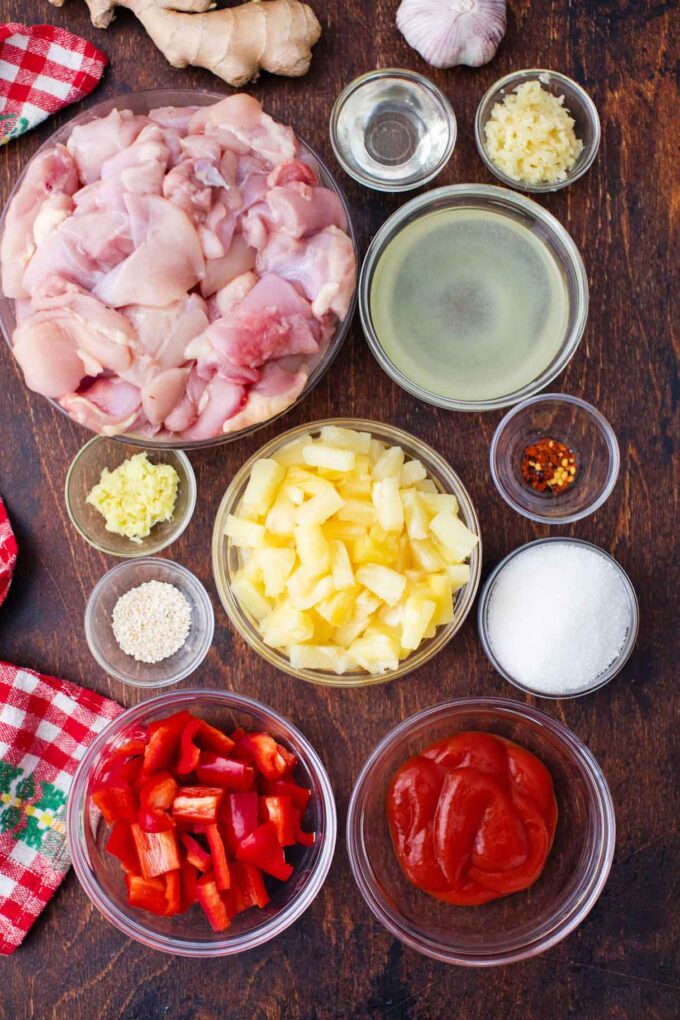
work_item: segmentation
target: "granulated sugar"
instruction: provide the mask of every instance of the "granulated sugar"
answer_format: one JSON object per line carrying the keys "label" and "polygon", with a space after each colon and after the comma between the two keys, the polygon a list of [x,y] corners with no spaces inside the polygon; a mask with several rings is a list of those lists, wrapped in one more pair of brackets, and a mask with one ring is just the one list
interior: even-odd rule
{"label": "granulated sugar", "polygon": [[117,600],[112,613],[113,633],[122,651],[139,661],[146,663],[156,663],[168,658],[180,649],[186,641],[191,626],[191,606],[180,590],[170,583],[153,580],[144,583],[128,591]]}
{"label": "granulated sugar", "polygon": [[499,574],[491,592],[487,610],[488,638],[492,651],[505,671],[524,686],[545,694],[564,694],[588,687],[607,669],[620,653],[632,622],[630,605],[622,576],[610,560],[592,549],[575,543],[551,542],[528,549],[515,556]]}

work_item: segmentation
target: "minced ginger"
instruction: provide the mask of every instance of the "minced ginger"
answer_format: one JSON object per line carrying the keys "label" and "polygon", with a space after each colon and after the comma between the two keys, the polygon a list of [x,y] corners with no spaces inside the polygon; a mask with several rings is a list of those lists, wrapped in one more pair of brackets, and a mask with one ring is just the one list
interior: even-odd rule
{"label": "minced ginger", "polygon": [[484,129],[488,155],[497,167],[511,179],[528,184],[552,184],[564,181],[583,148],[583,142],[576,137],[574,120],[564,105],[564,96],[555,96],[542,87],[539,81],[530,81],[522,84],[494,106]]}
{"label": "minced ginger", "polygon": [[106,530],[138,542],[149,535],[152,527],[171,518],[176,502],[179,479],[176,469],[168,464],[153,464],[149,462],[146,453],[139,453],[126,460],[113,471],[104,468],[99,481],[87,495],[86,502],[95,507],[105,518]]}

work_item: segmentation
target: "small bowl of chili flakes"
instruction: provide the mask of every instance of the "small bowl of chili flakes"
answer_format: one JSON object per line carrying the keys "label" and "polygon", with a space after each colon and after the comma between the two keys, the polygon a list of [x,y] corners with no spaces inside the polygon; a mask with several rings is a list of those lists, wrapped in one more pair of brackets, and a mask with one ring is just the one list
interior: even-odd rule
{"label": "small bowl of chili flakes", "polygon": [[607,421],[596,408],[578,397],[552,393],[529,398],[512,409],[499,423],[490,447],[490,464],[493,481],[504,500],[519,513],[533,521],[555,525],[571,523],[586,517],[603,505],[616,484],[620,465],[619,447],[615,434]]}

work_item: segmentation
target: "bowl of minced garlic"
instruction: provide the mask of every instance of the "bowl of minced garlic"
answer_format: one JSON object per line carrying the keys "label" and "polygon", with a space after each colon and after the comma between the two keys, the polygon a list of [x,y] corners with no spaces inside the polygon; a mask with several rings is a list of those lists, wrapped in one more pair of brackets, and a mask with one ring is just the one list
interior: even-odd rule
{"label": "bowl of minced garlic", "polygon": [[71,520],[77,530],[92,546],[108,554],[128,558],[151,555],[167,547],[183,532],[192,516],[196,500],[195,476],[187,456],[180,450],[143,450],[116,440],[98,436],[86,444],[75,457],[67,474],[65,490],[66,505]]}
{"label": "bowl of minced garlic", "polygon": [[495,176],[508,186],[532,192],[553,191],[572,183],[584,174],[593,162],[599,146],[600,130],[599,118],[593,102],[580,85],[563,75],[547,70],[533,69],[513,73],[500,80],[486,93],[478,108],[475,127],[477,145],[482,159]]}

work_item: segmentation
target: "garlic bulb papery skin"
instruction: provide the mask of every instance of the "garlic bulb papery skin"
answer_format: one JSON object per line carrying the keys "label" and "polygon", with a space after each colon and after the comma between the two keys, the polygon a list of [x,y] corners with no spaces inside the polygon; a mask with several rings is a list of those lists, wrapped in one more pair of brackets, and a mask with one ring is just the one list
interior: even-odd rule
{"label": "garlic bulb papery skin", "polygon": [[462,64],[475,67],[483,65],[492,59],[506,31],[506,0],[402,0],[397,13],[397,25],[408,43],[431,65],[438,68],[447,68]]}

